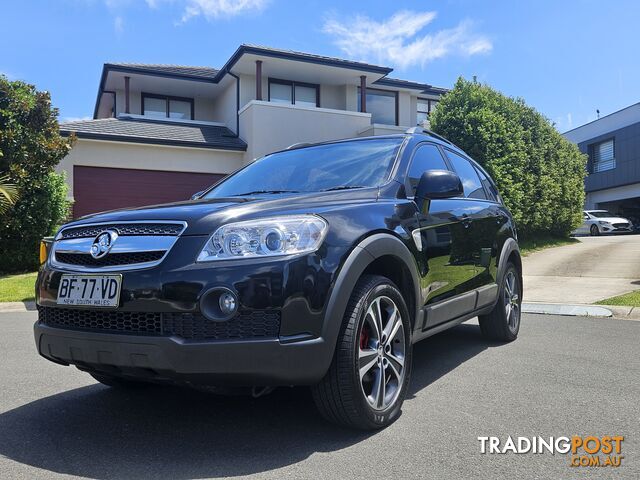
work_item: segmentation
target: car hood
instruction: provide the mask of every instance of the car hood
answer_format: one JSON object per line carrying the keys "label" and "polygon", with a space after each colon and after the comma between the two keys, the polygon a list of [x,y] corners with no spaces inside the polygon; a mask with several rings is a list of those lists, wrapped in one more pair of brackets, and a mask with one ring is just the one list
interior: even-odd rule
{"label": "car hood", "polygon": [[606,217],[602,218],[595,218],[594,220],[607,222],[612,223],[632,223],[628,219],[621,217]]}
{"label": "car hood", "polygon": [[86,216],[64,226],[65,227],[97,223],[149,221],[183,221],[187,223],[187,228],[183,235],[210,235],[220,224],[266,216],[311,213],[318,213],[334,205],[355,202],[370,202],[378,197],[378,188],[367,188],[355,190],[328,192],[315,192],[300,194],[267,195],[193,200],[150,206],[109,211]]}

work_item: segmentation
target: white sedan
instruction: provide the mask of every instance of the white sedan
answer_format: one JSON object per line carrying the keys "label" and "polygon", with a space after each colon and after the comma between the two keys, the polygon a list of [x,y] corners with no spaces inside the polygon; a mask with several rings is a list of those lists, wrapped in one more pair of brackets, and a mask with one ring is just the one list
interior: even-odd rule
{"label": "white sedan", "polygon": [[628,219],[614,215],[605,210],[587,210],[583,212],[583,224],[572,233],[575,234],[589,234],[595,236],[606,233],[630,233],[634,231],[632,222]]}

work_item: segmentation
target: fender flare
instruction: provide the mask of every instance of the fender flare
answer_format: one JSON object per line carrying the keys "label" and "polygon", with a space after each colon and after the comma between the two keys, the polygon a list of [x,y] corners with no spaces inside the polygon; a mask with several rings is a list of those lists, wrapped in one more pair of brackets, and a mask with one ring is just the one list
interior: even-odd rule
{"label": "fender flare", "polygon": [[[504,242],[501,250],[498,261],[497,276],[497,284],[500,286],[502,283],[504,273],[508,259],[513,252],[517,252],[516,253],[520,262],[519,268],[521,265],[521,256],[519,248],[517,242],[514,238],[510,237]],[[522,267],[519,272],[521,288],[522,288]]]}
{"label": "fender flare", "polygon": [[418,315],[422,311],[418,307],[421,303],[420,281],[414,257],[402,241],[393,235],[381,233],[369,236],[360,242],[350,253],[341,267],[333,287],[328,301],[321,335],[328,348],[328,353],[326,357],[326,369],[328,369],[334,354],[340,329],[347,305],[357,281],[369,265],[378,258],[388,255],[396,256],[407,268],[410,273],[414,290],[414,305],[408,305],[409,309],[414,311],[416,325],[419,319]]}

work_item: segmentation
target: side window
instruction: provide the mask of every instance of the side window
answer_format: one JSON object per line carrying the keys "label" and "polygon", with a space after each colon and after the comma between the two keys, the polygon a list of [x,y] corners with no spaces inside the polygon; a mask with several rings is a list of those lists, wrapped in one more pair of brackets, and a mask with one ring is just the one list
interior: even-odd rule
{"label": "side window", "polygon": [[450,160],[451,161],[456,172],[462,181],[465,197],[470,198],[483,199],[487,199],[485,192],[477,172],[471,163],[465,158],[447,149],[447,155]]}
{"label": "side window", "polygon": [[489,195],[489,200],[496,202],[499,202],[498,198],[499,196],[497,191],[495,187],[481,169],[475,168],[480,178],[482,184],[485,188],[485,192]]}
{"label": "side window", "polygon": [[408,178],[411,189],[410,196],[414,195],[419,181],[423,173],[427,170],[449,170],[437,146],[432,144],[423,144],[418,146],[414,153],[408,174]]}

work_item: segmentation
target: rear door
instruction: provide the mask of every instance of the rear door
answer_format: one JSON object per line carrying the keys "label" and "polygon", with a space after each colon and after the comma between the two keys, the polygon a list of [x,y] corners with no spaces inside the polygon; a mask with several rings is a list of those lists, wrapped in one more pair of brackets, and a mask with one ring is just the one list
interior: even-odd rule
{"label": "rear door", "polygon": [[[469,290],[468,284],[475,276],[475,271],[473,258],[467,245],[472,241],[469,230],[470,222],[465,216],[465,201],[458,199],[444,199],[429,201],[424,211],[418,213],[419,232],[414,231],[414,238],[418,235],[421,246],[420,259],[423,263],[422,270],[427,272],[422,283],[423,297],[428,305],[460,295]],[[407,196],[412,197],[422,174],[427,170],[452,170],[437,145],[429,143],[421,143],[414,149],[406,181]]]}
{"label": "rear door", "polygon": [[581,225],[577,230],[576,228],[576,233],[581,234],[589,234],[590,232],[590,224],[589,220],[591,220],[591,217],[585,212],[583,212],[583,221]]}

